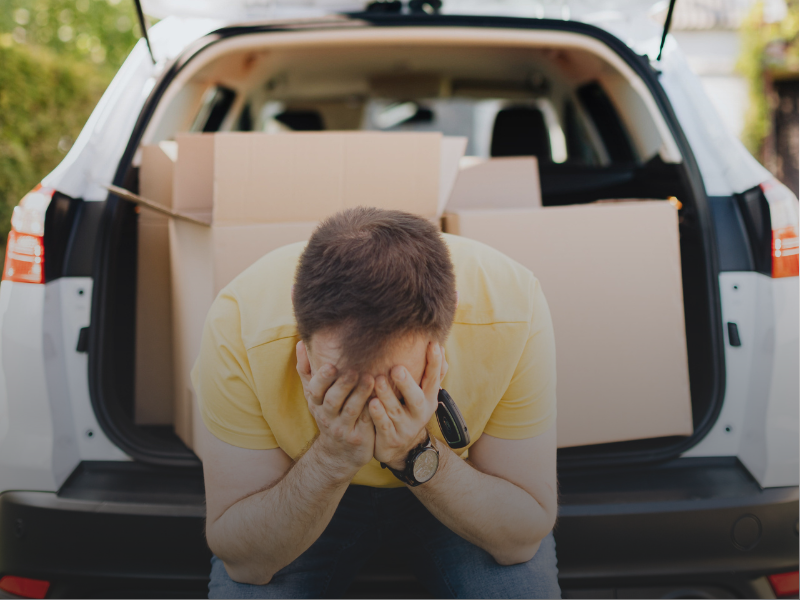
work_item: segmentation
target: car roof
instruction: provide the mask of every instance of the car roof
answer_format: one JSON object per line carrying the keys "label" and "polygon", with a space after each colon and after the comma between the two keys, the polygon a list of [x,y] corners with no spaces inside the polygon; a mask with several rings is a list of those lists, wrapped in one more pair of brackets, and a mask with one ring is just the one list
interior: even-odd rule
{"label": "car roof", "polygon": [[[174,16],[229,19],[264,19],[279,13],[290,13],[296,16],[304,13],[317,15],[341,12],[360,12],[377,3],[370,0],[141,0],[145,13],[158,18]],[[650,0],[442,0],[441,12],[445,14],[491,14],[499,16],[523,16],[545,18],[573,19],[583,21],[610,12],[640,13],[659,8],[663,3]]]}
{"label": "car roof", "polygon": [[[657,20],[663,17],[663,1],[644,0],[443,0],[439,14],[452,15],[497,16],[548,19],[587,23],[607,30],[633,47],[641,46],[644,41],[660,37],[663,25]],[[144,14],[159,19],[170,17],[193,20],[197,19],[212,20],[220,25],[248,24],[291,19],[316,18],[342,13],[360,13],[376,2],[367,0],[141,0]]]}

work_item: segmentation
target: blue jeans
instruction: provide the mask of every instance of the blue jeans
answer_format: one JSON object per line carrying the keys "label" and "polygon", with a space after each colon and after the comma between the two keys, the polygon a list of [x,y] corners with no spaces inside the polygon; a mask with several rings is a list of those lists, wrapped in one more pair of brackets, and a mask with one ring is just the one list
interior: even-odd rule
{"label": "blue jeans", "polygon": [[383,544],[392,544],[407,561],[417,579],[436,598],[560,598],[556,561],[555,542],[551,533],[542,542],[536,555],[527,563],[501,567],[487,552],[458,536],[437,520],[407,488],[381,489],[351,485],[344,495],[331,521],[318,540],[293,562],[276,573],[269,584],[261,586],[235,582],[228,575],[221,560],[213,556],[208,598],[325,598],[342,596],[363,564]]}

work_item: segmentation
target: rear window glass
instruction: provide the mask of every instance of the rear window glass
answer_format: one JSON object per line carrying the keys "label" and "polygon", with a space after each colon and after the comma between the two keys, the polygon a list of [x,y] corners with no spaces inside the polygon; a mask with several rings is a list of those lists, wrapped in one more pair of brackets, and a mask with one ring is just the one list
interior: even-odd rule
{"label": "rear window glass", "polygon": [[[452,97],[416,99],[367,99],[358,110],[348,110],[345,102],[339,108],[329,101],[316,108],[310,102],[304,102],[298,107],[286,102],[267,102],[262,105],[257,119],[252,117],[253,107],[249,104],[243,107],[236,126],[236,130],[269,132],[290,131],[359,130],[392,131],[439,131],[446,135],[468,137],[467,155],[486,157],[536,155],[540,163],[598,165],[633,161],[633,151],[623,126],[609,100],[594,90],[563,102],[560,106],[546,98],[525,100],[497,98],[481,99]],[[583,102],[583,95],[589,99],[588,106]]]}

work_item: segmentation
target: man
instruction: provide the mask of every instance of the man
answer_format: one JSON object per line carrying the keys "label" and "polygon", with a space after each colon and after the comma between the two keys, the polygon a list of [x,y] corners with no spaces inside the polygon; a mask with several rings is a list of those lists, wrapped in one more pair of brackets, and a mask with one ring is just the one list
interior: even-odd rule
{"label": "man", "polygon": [[[556,512],[555,361],[551,316],[538,282],[529,271],[498,252],[468,239],[440,234],[427,220],[403,212],[363,208],[342,211],[320,225],[308,242],[279,248],[250,267],[220,293],[207,317],[200,353],[192,375],[204,423],[212,434],[204,448],[208,544],[213,552],[210,597],[328,597],[343,595],[360,566],[382,544],[392,544],[431,593],[438,597],[559,597],[553,530]],[[434,416],[439,388],[447,389],[464,416],[472,444],[454,451],[443,440]]]}

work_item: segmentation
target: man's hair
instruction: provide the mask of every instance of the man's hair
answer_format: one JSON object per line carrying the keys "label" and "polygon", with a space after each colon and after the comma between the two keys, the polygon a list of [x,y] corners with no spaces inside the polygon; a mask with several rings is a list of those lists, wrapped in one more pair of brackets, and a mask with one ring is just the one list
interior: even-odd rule
{"label": "man's hair", "polygon": [[422,217],[399,211],[359,207],[340,212],[322,222],[314,232],[300,258],[296,273],[293,294],[294,311],[300,337],[307,345],[315,333],[332,330],[339,336],[343,362],[356,370],[366,368],[384,356],[394,343],[408,334],[428,334],[436,341],[444,343],[452,324],[456,306],[455,276],[447,246],[435,226]]}

